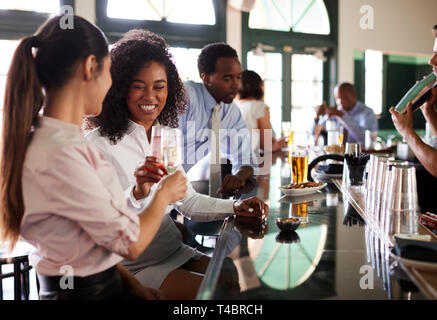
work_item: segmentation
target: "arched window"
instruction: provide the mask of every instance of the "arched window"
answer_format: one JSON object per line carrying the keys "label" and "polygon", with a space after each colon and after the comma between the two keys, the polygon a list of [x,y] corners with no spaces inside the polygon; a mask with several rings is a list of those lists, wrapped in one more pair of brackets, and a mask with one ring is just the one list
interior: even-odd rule
{"label": "arched window", "polygon": [[[107,12],[107,16],[111,18],[117,18],[138,20],[159,21],[165,20],[166,21],[176,23],[207,25],[215,25],[215,12],[212,0],[186,0],[182,1],[170,0],[151,0],[147,1],[141,0],[131,0],[128,7],[124,1],[112,0],[108,0]],[[192,9],[196,7],[196,11]]]}
{"label": "arched window", "polygon": [[127,0],[96,0],[97,23],[108,37],[111,42],[115,42],[126,32],[135,28],[141,28],[150,30],[164,37],[167,42],[171,47],[171,51],[174,56],[176,65],[182,79],[200,81],[197,68],[197,58],[201,48],[209,43],[226,41],[226,30],[225,26],[226,20],[226,2],[222,0],[129,0],[129,5],[126,5]]}
{"label": "arched window", "polygon": [[[336,81],[337,31],[337,23],[338,5],[337,1],[323,0],[257,0],[252,10],[248,13],[243,13],[242,56],[243,67],[265,75],[265,102],[270,108],[272,126],[278,136],[282,127],[292,126],[293,131],[306,131],[314,124],[315,108],[325,100],[331,105],[334,101],[332,91]],[[272,69],[277,69],[275,78],[271,77],[272,72],[263,72]]]}
{"label": "arched window", "polygon": [[223,0],[129,0],[129,5],[126,5],[126,0],[100,0],[96,2],[97,23],[102,29],[111,41],[116,41],[126,32],[135,28],[139,28],[148,29],[163,36],[171,46],[180,47],[200,48],[210,42],[225,41],[226,37],[225,20],[225,14],[226,8]]}
{"label": "arched window", "polygon": [[249,28],[280,31],[292,31],[301,33],[326,34],[330,34],[330,26],[329,19],[326,7],[322,0],[258,0],[255,5],[249,16]]}
{"label": "arched window", "polygon": [[2,0],[0,3],[0,10],[8,10],[29,11],[47,13],[58,13],[60,8],[60,0],[47,0],[43,1],[25,0]]}

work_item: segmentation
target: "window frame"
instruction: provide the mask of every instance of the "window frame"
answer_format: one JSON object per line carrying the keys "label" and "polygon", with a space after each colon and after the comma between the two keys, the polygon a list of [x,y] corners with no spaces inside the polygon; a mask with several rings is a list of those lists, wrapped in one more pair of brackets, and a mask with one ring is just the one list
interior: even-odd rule
{"label": "window frame", "polygon": [[[0,9],[0,39],[7,40],[15,40],[27,36],[34,34],[40,25],[44,23],[52,14],[48,13],[44,13],[28,11],[14,10],[8,10]],[[75,7],[74,0],[60,0],[60,5],[70,5],[74,9]]]}
{"label": "window frame", "polygon": [[121,38],[124,33],[132,29],[138,28],[147,29],[164,37],[168,44],[173,47],[200,48],[211,42],[226,42],[226,10],[227,0],[212,0],[214,6],[216,21],[216,25],[195,25],[169,22],[165,20],[159,21],[154,21],[110,18],[106,15],[108,0],[100,0],[96,2],[96,23],[103,31],[107,36],[111,43],[116,41]]}
{"label": "window frame", "polygon": [[[327,10],[330,24],[330,34],[326,35],[295,32],[291,30],[287,32],[283,31],[256,29],[249,28],[249,13],[242,13],[242,56],[241,58],[243,69],[247,69],[247,54],[251,49],[255,48],[257,43],[261,43],[276,48],[271,52],[279,52],[283,54],[283,76],[282,121],[290,121],[291,113],[291,86],[288,85],[288,80],[291,84],[291,54],[306,54],[304,47],[326,47],[328,50],[323,54],[328,58],[327,62],[323,64],[323,99],[327,101],[332,105],[335,101],[333,94],[333,89],[337,82],[338,72],[338,0],[323,0]],[[290,53],[289,47],[293,48]]]}

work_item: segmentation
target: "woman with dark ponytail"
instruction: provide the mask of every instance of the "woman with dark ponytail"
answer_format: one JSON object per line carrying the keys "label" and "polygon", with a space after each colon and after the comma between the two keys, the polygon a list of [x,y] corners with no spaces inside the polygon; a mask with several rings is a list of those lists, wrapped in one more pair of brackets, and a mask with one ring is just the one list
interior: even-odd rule
{"label": "woman with dark ponytail", "polygon": [[[35,35],[22,39],[15,52],[8,75],[4,99],[0,176],[1,198],[0,225],[0,241],[8,243],[12,250],[20,236],[37,248],[29,258],[38,275],[41,299],[124,299],[133,295],[144,298],[156,298],[161,295],[158,291],[144,288],[119,263],[123,258],[136,259],[150,243],[159,228],[167,205],[184,197],[186,192],[186,178],[178,172],[163,179],[158,192],[148,207],[138,216],[127,209],[123,192],[113,167],[95,147],[84,139],[81,130],[83,116],[100,114],[103,100],[112,83],[109,70],[110,62],[106,38],[98,28],[82,18],[74,16],[74,29],[63,29],[60,25],[61,16],[55,16],[41,26]],[[69,285],[65,286],[62,280],[65,270],[69,270]]]}

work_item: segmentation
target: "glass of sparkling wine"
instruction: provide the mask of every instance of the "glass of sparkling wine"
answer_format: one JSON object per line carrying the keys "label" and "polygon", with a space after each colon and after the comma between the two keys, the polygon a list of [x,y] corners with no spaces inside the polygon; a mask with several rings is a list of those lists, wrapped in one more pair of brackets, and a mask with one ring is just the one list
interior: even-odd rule
{"label": "glass of sparkling wine", "polygon": [[292,183],[300,183],[307,182],[308,172],[308,150],[303,148],[297,148],[290,151],[291,155]]}
{"label": "glass of sparkling wine", "polygon": [[[161,136],[161,154],[162,164],[169,175],[179,169],[182,164],[182,142],[181,133],[179,129],[167,127],[162,127]],[[172,204],[176,205],[180,205],[183,203],[180,201],[178,201]]]}

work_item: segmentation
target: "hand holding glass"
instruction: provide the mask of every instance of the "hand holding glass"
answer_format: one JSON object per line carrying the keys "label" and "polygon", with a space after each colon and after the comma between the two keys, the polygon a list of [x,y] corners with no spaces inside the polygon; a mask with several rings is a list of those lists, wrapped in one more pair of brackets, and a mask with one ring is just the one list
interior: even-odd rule
{"label": "hand holding glass", "polygon": [[[181,166],[182,162],[182,143],[181,134],[179,130],[175,128],[166,127],[162,127],[160,131],[161,135],[160,142],[160,154],[163,167],[168,175],[174,172]],[[183,203],[180,201],[178,201],[172,204],[176,205],[180,205]]]}

